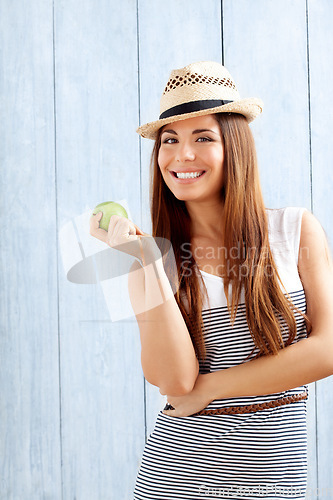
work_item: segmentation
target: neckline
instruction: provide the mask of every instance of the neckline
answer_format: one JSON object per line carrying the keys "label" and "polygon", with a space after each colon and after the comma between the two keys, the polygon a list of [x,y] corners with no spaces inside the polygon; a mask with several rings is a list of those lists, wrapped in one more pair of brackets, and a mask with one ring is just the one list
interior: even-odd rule
{"label": "neckline", "polygon": [[[208,273],[205,271],[200,270],[200,268],[198,268],[200,273],[205,276],[210,278],[213,279],[221,281],[222,280],[223,282],[223,278],[219,276],[209,273]],[[271,211],[277,211],[282,209],[280,208],[269,208],[265,207],[266,212]],[[268,219],[268,227],[270,222]],[[286,208],[285,206],[283,209]],[[270,227],[267,228],[270,229]]]}
{"label": "neckline", "polygon": [[223,278],[219,276],[209,273],[206,272],[199,269],[200,273],[207,276],[208,277],[212,277],[210,278],[216,279],[220,281],[221,280],[223,280]]}

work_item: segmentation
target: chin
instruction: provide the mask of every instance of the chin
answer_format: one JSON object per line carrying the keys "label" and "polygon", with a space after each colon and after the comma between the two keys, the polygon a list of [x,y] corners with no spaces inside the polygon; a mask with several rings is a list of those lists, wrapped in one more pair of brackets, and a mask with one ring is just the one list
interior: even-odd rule
{"label": "chin", "polygon": [[198,193],[196,196],[192,191],[192,194],[188,192],[186,192],[186,187],[184,190],[180,189],[174,189],[174,185],[173,187],[172,185],[173,189],[165,182],[170,192],[171,193],[172,193],[174,197],[181,201],[193,201],[198,199]]}
{"label": "chin", "polygon": [[197,196],[192,195],[187,195],[183,193],[184,194],[178,194],[173,192],[174,197],[181,201],[200,201],[200,198]]}

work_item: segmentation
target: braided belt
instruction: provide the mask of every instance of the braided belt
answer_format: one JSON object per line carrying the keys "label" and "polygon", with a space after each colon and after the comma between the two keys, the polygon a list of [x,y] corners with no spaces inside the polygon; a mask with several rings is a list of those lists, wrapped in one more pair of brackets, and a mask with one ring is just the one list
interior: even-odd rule
{"label": "braided belt", "polygon": [[[262,410],[273,408],[303,400],[306,400],[308,396],[307,390],[301,393],[276,399],[272,401],[267,402],[241,406],[234,406],[216,409],[212,409],[202,410],[190,416],[205,415],[235,414],[251,413]],[[167,404],[164,409],[174,409],[171,405]]]}

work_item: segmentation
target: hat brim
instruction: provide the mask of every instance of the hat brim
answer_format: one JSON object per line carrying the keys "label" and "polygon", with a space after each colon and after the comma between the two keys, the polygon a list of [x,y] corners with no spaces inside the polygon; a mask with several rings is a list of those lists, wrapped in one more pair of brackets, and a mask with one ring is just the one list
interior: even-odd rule
{"label": "hat brim", "polygon": [[156,139],[158,130],[165,125],[176,121],[180,121],[198,116],[202,116],[210,114],[229,112],[238,113],[244,115],[249,123],[255,119],[263,110],[263,101],[258,98],[249,98],[245,99],[241,99],[237,101],[213,108],[206,109],[179,115],[172,116],[142,125],[135,131],[144,138]]}

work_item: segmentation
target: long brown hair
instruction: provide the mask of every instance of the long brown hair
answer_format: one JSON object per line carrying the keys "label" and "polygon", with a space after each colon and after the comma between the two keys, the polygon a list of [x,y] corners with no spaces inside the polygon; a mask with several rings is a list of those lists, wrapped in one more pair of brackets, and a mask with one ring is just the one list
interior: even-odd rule
{"label": "long brown hair", "polygon": [[[297,326],[292,308],[300,313],[311,328],[309,318],[293,304],[288,293],[284,294],[279,284],[280,279],[269,244],[268,233],[268,223],[260,183],[255,145],[252,133],[245,116],[234,113],[220,113],[215,115],[221,129],[224,152],[223,171],[223,185],[221,189],[221,198],[224,202],[224,207],[222,233],[224,237],[224,248],[225,254],[222,258],[223,269],[237,270],[236,274],[228,271],[223,274],[224,289],[233,326],[235,320],[242,287],[244,287],[247,321],[255,346],[259,351],[257,355],[276,354],[279,350],[292,343],[296,336]],[[177,199],[165,183],[158,165],[158,154],[161,143],[161,128],[156,139],[151,159],[150,186],[152,229],[153,236],[163,237],[171,242],[176,262],[178,285],[175,298],[188,328],[198,358],[204,360],[206,356],[204,337],[204,326],[201,315],[203,304],[202,290],[207,294],[206,287],[193,256],[186,260],[186,265],[182,262],[181,251],[185,244],[191,247],[191,220],[184,201]],[[276,314],[285,320],[289,335],[288,339],[284,342],[279,321]],[[232,299],[230,305],[228,284],[232,284]],[[236,256],[232,255],[231,248],[237,248],[241,250]],[[185,307],[184,296],[187,303]]]}

